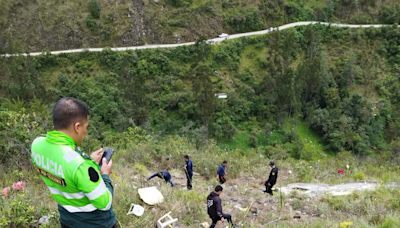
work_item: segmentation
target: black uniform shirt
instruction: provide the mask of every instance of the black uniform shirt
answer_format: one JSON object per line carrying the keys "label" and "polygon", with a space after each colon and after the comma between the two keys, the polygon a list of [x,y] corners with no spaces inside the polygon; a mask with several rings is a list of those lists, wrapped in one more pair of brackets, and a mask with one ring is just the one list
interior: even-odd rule
{"label": "black uniform shirt", "polygon": [[268,180],[266,181],[272,185],[274,185],[276,183],[278,175],[278,169],[279,168],[275,167],[271,170]]}

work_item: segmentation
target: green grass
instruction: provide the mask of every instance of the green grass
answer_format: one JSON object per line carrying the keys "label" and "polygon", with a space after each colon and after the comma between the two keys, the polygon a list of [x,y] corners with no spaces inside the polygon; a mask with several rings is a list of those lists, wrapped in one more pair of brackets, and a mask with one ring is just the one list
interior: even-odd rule
{"label": "green grass", "polygon": [[303,148],[304,153],[309,155],[313,160],[320,159],[328,155],[332,155],[334,153],[324,148],[326,147],[323,141],[320,136],[309,128],[306,123],[300,120],[296,119],[289,119],[285,121],[282,129],[276,129],[271,131],[269,135],[265,135],[265,134],[260,128],[257,124],[249,122],[241,125],[231,140],[223,140],[219,141],[220,147],[230,149],[235,149],[246,150],[252,148],[251,142],[251,138],[253,134],[257,139],[257,146],[275,145],[284,143],[287,137],[285,132],[289,132],[293,131],[297,136],[304,147]]}
{"label": "green grass", "polygon": [[262,67],[260,66],[260,62],[266,61],[267,57],[267,51],[266,44],[265,46],[262,42],[258,44],[250,45],[246,46],[241,54],[239,69],[240,72],[244,72],[248,71],[254,74],[255,75],[260,75],[261,72],[262,74]]}
{"label": "green grass", "polygon": [[285,136],[283,131],[279,129],[277,130],[273,130],[270,134],[265,141],[266,141],[266,144],[272,145],[276,144],[280,144],[281,143],[285,140]]}
{"label": "green grass", "polygon": [[328,154],[333,155],[333,152],[327,150],[321,137],[311,129],[308,126],[305,122],[298,119],[293,119],[291,120],[287,120],[284,125],[283,128],[287,131],[294,131],[295,133],[299,138],[304,147],[303,150],[310,156],[314,159],[319,159],[327,156]]}
{"label": "green grass", "polygon": [[238,130],[235,134],[232,140],[223,140],[219,142],[219,146],[222,148],[231,149],[241,149],[243,150],[248,149],[251,147],[249,146],[250,140],[250,136],[249,132],[242,130]]}
{"label": "green grass", "polygon": [[304,145],[304,149],[308,151],[312,151],[313,152],[321,155],[325,154],[330,151],[326,150],[322,140],[320,136],[313,131],[303,122],[300,122],[296,125],[295,130],[296,128],[296,132],[300,137],[300,138]]}

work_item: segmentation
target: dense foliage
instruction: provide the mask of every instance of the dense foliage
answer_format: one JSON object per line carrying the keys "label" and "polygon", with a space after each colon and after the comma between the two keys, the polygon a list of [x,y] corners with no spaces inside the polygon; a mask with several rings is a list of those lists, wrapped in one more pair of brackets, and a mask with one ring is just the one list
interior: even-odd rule
{"label": "dense foliage", "polygon": [[[223,143],[229,143],[238,133],[247,132],[248,146],[260,148],[281,146],[294,157],[312,159],[312,155],[304,154],[305,142],[301,140],[301,134],[286,126],[289,120],[297,120],[305,123],[319,135],[326,146],[323,150],[337,152],[347,150],[359,155],[397,151],[400,123],[399,115],[400,83],[398,75],[400,47],[400,32],[395,29],[357,31],[343,30],[314,26],[275,34],[271,36],[230,41],[213,47],[200,40],[197,45],[165,50],[151,50],[132,52],[83,53],[70,55],[10,58],[1,60],[2,96],[10,100],[18,99],[26,101],[29,108],[10,110],[5,102],[1,111],[3,139],[8,142],[10,137],[27,138],[11,133],[8,123],[19,123],[25,128],[38,130],[43,128],[30,127],[38,117],[32,112],[25,114],[23,110],[44,106],[31,103],[38,102],[49,106],[62,96],[72,96],[86,101],[91,108],[93,122],[91,132],[93,138],[103,140],[109,132],[124,132],[131,126],[138,126],[157,135],[181,134],[197,140],[211,138]],[[220,92],[227,93],[228,99],[218,99],[213,95]],[[5,145],[7,150],[19,150]],[[18,131],[19,126],[10,128]],[[39,115],[49,115],[45,111]]]}

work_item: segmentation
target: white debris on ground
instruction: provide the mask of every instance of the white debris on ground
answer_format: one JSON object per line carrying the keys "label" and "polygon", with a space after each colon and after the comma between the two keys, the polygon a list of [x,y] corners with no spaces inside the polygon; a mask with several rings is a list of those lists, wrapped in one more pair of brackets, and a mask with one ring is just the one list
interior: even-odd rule
{"label": "white debris on ground", "polygon": [[147,204],[151,205],[155,205],[163,202],[164,200],[164,198],[161,192],[154,186],[150,187],[142,188],[138,189],[138,191],[140,198]]}
{"label": "white debris on ground", "polygon": [[[351,183],[346,183],[335,185],[322,184],[308,183],[297,183],[289,184],[288,186],[280,188],[280,191],[286,194],[288,194],[294,191],[298,191],[308,196],[313,197],[319,196],[325,194],[330,194],[334,196],[338,196],[347,195],[351,194],[356,191],[371,191],[376,189],[381,186],[379,183],[373,182],[353,182]],[[388,188],[395,188],[400,186],[396,183],[389,183],[384,185],[382,185]]]}

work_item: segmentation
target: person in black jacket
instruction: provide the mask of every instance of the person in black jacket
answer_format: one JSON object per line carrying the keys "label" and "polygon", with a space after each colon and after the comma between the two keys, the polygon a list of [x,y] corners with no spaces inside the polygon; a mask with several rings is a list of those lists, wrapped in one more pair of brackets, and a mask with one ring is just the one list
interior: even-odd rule
{"label": "person in black jacket", "polygon": [[271,168],[270,174],[268,179],[265,183],[266,190],[262,191],[266,193],[273,195],[272,188],[276,183],[278,176],[278,169],[275,165],[275,162],[270,160],[269,165]]}
{"label": "person in black jacket", "polygon": [[219,196],[222,192],[223,189],[221,185],[217,185],[215,188],[215,191],[212,192],[208,195],[207,200],[207,212],[209,216],[212,220],[212,224],[211,224],[210,228],[214,228],[219,220],[221,220],[224,222],[225,218],[231,226],[234,226],[232,222],[232,216],[229,214],[224,214],[222,210],[221,200]]}

